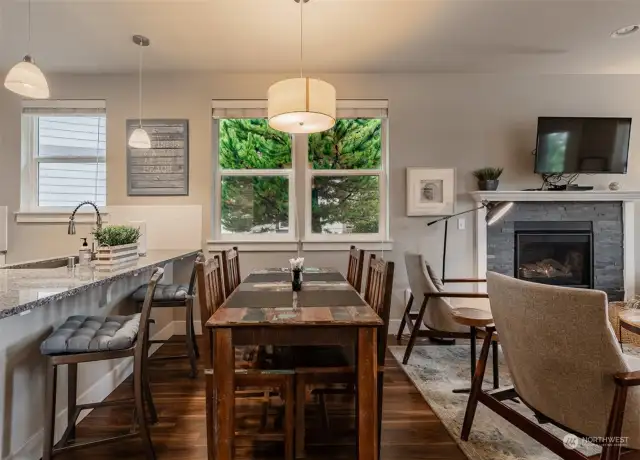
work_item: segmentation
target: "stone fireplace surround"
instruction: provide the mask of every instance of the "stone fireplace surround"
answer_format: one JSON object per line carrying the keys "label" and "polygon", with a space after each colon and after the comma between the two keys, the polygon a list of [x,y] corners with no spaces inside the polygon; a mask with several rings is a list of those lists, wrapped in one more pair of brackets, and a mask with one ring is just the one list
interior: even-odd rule
{"label": "stone fireplace surround", "polygon": [[516,205],[503,220],[488,228],[485,222],[486,210],[482,209],[477,211],[476,242],[476,276],[483,277],[487,270],[503,273],[510,276],[514,275],[514,221],[570,221],[593,222],[594,247],[594,287],[608,293],[610,300],[627,299],[635,295],[634,218],[634,201],[640,201],[640,192],[618,191],[585,191],[581,192],[565,191],[498,191],[490,192],[480,191],[471,193],[472,197],[478,204],[484,200],[493,201],[513,201]]}

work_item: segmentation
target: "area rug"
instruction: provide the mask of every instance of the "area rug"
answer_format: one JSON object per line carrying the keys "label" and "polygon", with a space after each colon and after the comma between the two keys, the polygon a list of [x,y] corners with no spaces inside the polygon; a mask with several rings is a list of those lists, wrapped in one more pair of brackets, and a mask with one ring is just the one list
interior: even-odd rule
{"label": "area rug", "polygon": [[[452,389],[470,387],[469,346],[464,345],[446,346],[415,346],[407,365],[401,365],[405,347],[391,346],[390,351],[408,376],[465,454],[471,460],[559,460],[560,458],[483,405],[479,403],[469,441],[465,442],[460,439],[460,433],[468,398],[468,394],[454,394]],[[500,352],[500,387],[511,385],[510,377]],[[532,413],[522,404],[507,402],[508,405],[533,420]],[[586,444],[578,449],[587,455],[597,454],[600,450],[596,445]],[[568,433],[548,424],[544,428],[562,439]],[[640,357],[640,348],[625,347],[625,353]],[[491,388],[491,369],[488,365],[486,376],[486,388]]]}

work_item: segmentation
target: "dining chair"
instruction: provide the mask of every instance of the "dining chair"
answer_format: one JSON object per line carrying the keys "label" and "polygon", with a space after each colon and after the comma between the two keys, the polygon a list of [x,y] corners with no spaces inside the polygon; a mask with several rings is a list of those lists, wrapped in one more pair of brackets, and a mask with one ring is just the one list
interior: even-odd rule
{"label": "dining chair", "polygon": [[[149,331],[149,321],[154,294],[158,280],[163,276],[163,269],[156,267],[147,286],[147,291],[141,313],[128,316],[113,316],[105,317],[76,315],[68,318],[66,322],[52,333],[41,345],[40,350],[47,359],[46,367],[45,420],[44,429],[43,460],[50,460],[56,455],[76,449],[96,446],[112,442],[138,437],[142,439],[147,460],[155,460],[155,454],[146,417],[147,405],[152,424],[157,421],[157,415],[151,394],[147,372]],[[133,357],[133,383],[134,393],[133,398],[110,400],[95,403],[77,404],[77,376],[78,364]],[[126,405],[133,407],[134,421],[129,433],[98,440],[79,443],[75,442],[76,421],[81,412],[85,410]],[[67,393],[67,427],[59,442],[54,445],[56,414],[57,372],[60,365],[67,365],[68,378]]]}
{"label": "dining chair", "polygon": [[[184,308],[185,312],[186,326],[186,336],[184,340],[186,347],[186,354],[153,356],[149,359],[152,361],[183,359],[188,359],[190,364],[190,369],[189,378],[195,378],[197,374],[197,359],[199,356],[194,324],[194,315],[192,302],[187,302],[187,298],[193,296],[195,285],[195,262],[191,272],[189,284],[161,284],[157,286],[152,303],[152,308]],[[142,285],[132,294],[131,298],[135,301],[141,304],[145,299],[147,289],[147,285]],[[148,345],[174,343],[178,343],[173,339],[166,339],[162,340],[150,340]]]}
{"label": "dining chair", "polygon": [[225,296],[229,296],[238,286],[242,281],[240,269],[239,252],[237,247],[232,247],[234,248],[222,252],[222,272],[223,272]]}
{"label": "dining chair", "polygon": [[365,251],[357,249],[353,244],[350,248],[349,257],[346,280],[359,292],[361,292],[362,286],[362,279],[364,264]]}
{"label": "dining chair", "polygon": [[[235,436],[248,436],[258,440],[270,440],[283,439],[285,446],[285,459],[289,460],[294,457],[294,370],[272,369],[261,349],[235,349],[236,360],[235,385],[237,389],[235,394],[237,398],[260,398],[263,402],[263,411],[260,424],[261,428],[259,434],[236,430]],[[203,326],[225,301],[224,285],[222,275],[224,265],[218,255],[206,260],[201,254],[196,260],[197,292]],[[206,418],[208,453],[209,460],[214,459],[214,413],[216,404],[212,369],[205,369]],[[282,433],[267,432],[262,429],[266,424],[267,406],[273,394],[279,395],[284,402],[284,424]],[[210,365],[213,352],[214,337],[212,329],[203,327],[205,342],[204,362]]]}
{"label": "dining chair", "polygon": [[[356,369],[353,363],[352,350],[348,350],[343,347],[297,347],[303,349],[293,355],[296,377],[296,458],[302,458],[305,454],[305,409],[308,387],[314,386],[314,393],[319,395],[324,418],[328,419],[326,412],[326,405],[322,403],[324,394],[331,394],[342,393],[353,394],[356,383],[355,376]],[[383,395],[384,363],[386,353],[394,272],[394,263],[378,259],[371,255],[367,272],[367,284],[365,288],[364,299],[376,312],[384,322],[377,335],[378,347],[377,355],[378,379],[378,438],[381,433],[381,419]],[[336,384],[345,384],[346,388],[340,389],[327,387]]]}
{"label": "dining chair", "polygon": [[[458,305],[453,303],[452,299],[468,299],[464,306],[489,310],[488,294],[477,292],[454,292],[446,290],[444,285],[454,283],[481,283],[487,281],[483,279],[449,279],[441,280],[431,266],[421,254],[409,252],[405,252],[405,262],[411,293],[397,333],[397,340],[400,344],[405,327],[410,331],[410,337],[403,359],[403,364],[407,364],[418,337],[437,339],[471,338],[470,328],[457,323],[454,319],[452,313]],[[415,298],[422,302],[418,312],[411,312]]]}

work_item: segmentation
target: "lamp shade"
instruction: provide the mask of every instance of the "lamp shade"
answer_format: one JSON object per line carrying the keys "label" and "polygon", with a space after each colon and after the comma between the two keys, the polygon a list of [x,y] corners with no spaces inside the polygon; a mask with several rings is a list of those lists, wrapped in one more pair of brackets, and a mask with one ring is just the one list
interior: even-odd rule
{"label": "lamp shade", "polygon": [[49,87],[46,79],[43,73],[35,64],[31,57],[28,54],[23,60],[11,68],[5,79],[4,86],[9,90],[24,97],[35,99],[47,99],[50,95]]}
{"label": "lamp shade", "polygon": [[490,202],[486,204],[487,212],[485,220],[488,226],[492,225],[498,221],[506,214],[510,211],[514,204],[513,202]]}
{"label": "lamp shade", "polygon": [[293,134],[308,133],[315,133],[325,131],[333,127],[336,120],[336,91],[332,84],[317,79],[305,78],[295,78],[277,82],[268,89],[268,112],[269,126],[277,130]]}
{"label": "lamp shade", "polygon": [[141,128],[136,128],[132,133],[128,141],[128,145],[133,148],[143,149],[147,149],[151,148],[151,142],[150,138],[148,134],[145,130]]}

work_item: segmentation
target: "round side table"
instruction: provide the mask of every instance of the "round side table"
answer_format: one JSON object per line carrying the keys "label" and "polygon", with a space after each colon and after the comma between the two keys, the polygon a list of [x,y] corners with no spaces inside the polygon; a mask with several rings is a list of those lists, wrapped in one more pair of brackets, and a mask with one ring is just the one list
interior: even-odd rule
{"label": "round side table", "polygon": [[640,310],[634,309],[624,311],[619,314],[619,328],[620,344],[621,348],[623,347],[622,340],[622,330],[623,328],[633,333],[640,335]]}
{"label": "round side table", "polygon": [[[473,308],[468,308],[457,308],[452,311],[453,319],[459,324],[470,327],[470,359],[471,381],[472,382],[475,374],[477,354],[476,350],[477,328],[484,328],[493,324],[493,318],[490,311]],[[498,342],[495,338],[492,342],[493,372],[493,385],[495,389],[499,388],[498,357]],[[466,393],[470,392],[470,388],[465,388],[461,389],[454,389],[453,393]]]}

